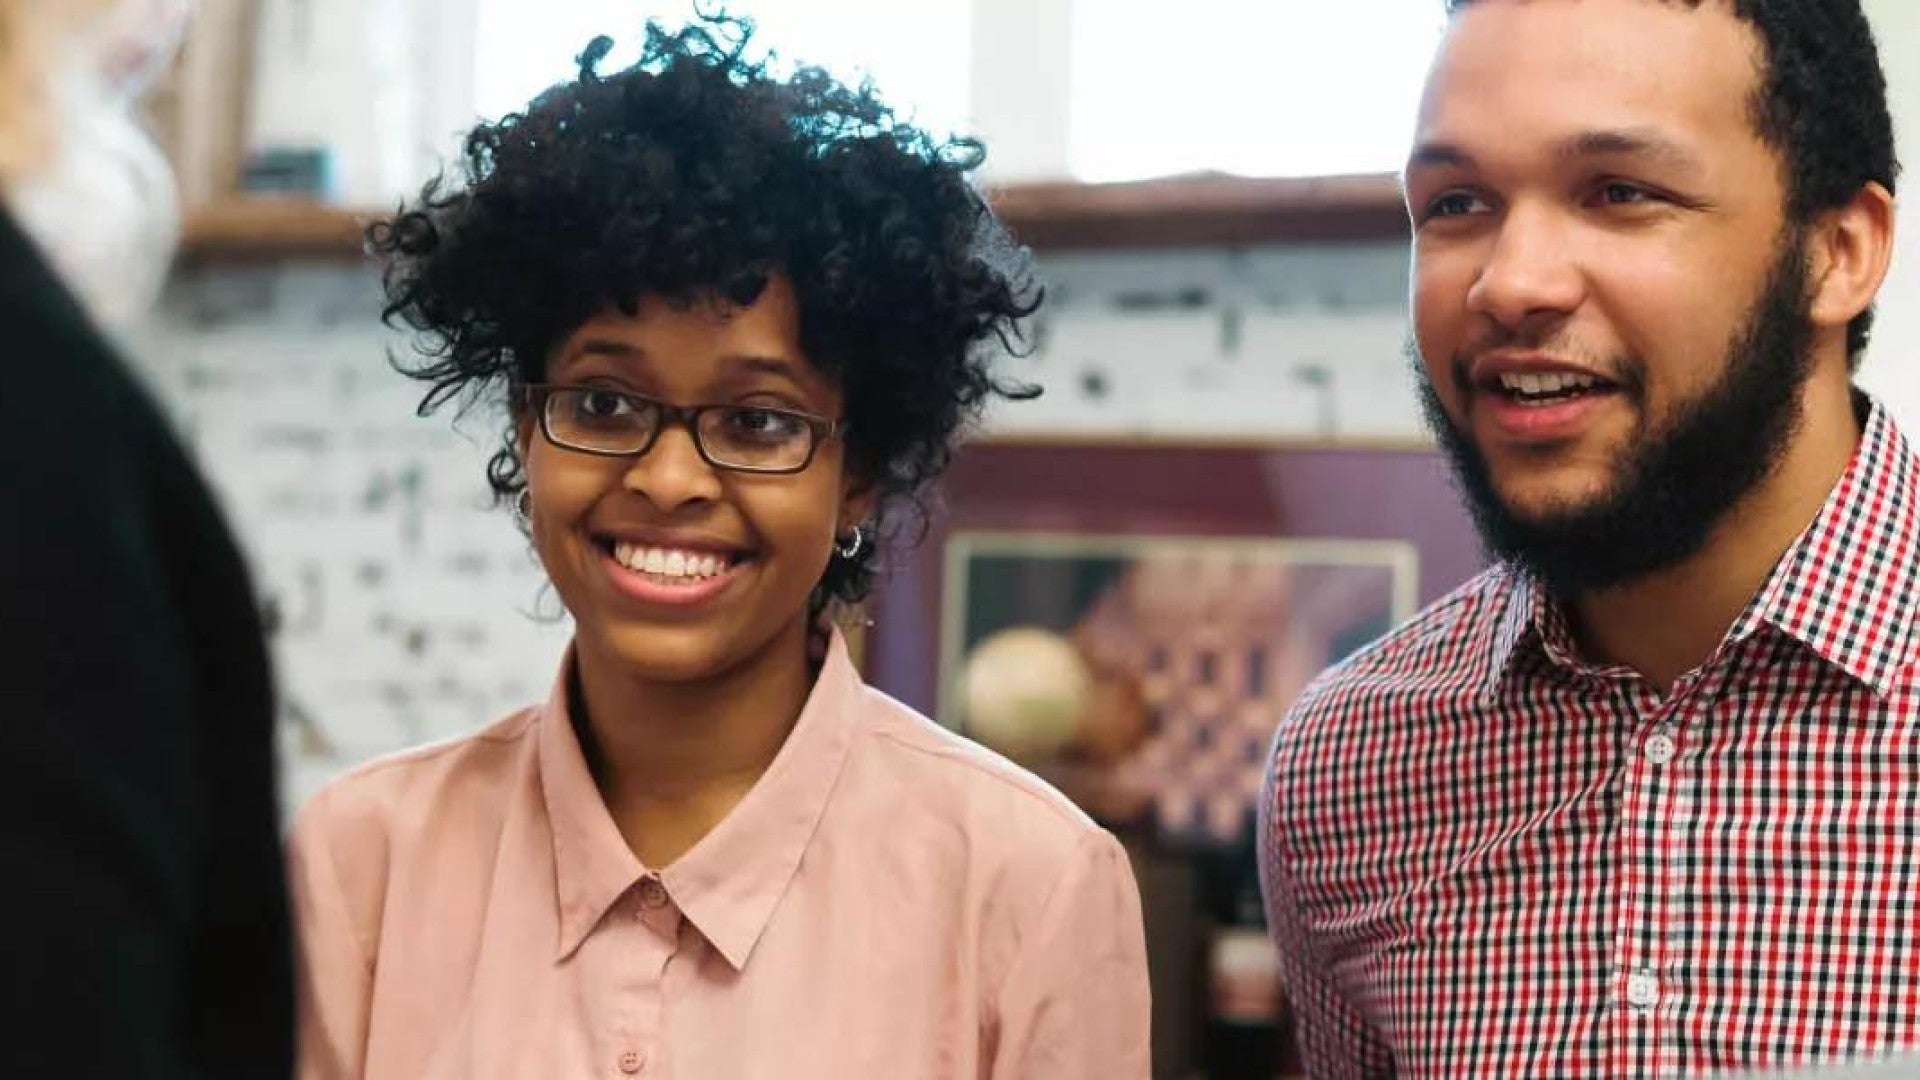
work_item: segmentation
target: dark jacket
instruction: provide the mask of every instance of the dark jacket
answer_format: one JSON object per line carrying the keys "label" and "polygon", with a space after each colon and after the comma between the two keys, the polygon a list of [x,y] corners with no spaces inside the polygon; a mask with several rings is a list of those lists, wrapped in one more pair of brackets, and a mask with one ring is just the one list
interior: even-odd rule
{"label": "dark jacket", "polygon": [[293,1044],[289,931],[277,822],[272,692],[258,608],[235,545],[204,485],[152,403],[13,220],[0,209],[0,938],[0,1077],[226,1077],[269,1080],[290,1075]]}

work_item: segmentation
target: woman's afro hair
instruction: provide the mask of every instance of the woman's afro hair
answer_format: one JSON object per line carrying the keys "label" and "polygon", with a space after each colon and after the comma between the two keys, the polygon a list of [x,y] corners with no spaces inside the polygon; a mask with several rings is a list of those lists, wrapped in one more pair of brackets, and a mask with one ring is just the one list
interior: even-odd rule
{"label": "woman's afro hair", "polygon": [[[394,361],[403,372],[428,384],[422,415],[454,399],[507,405],[508,427],[487,471],[496,498],[512,501],[527,485],[514,430],[525,384],[543,382],[549,352],[583,323],[610,308],[632,313],[643,297],[677,303],[751,304],[775,273],[786,276],[798,301],[804,354],[843,391],[848,468],[880,497],[868,535],[896,536],[903,519],[925,527],[927,484],[948,466],[956,440],[992,395],[1027,398],[1035,390],[995,378],[990,362],[1023,344],[1023,322],[1042,301],[1027,251],[1012,242],[968,179],[985,154],[971,138],[939,139],[894,115],[868,82],[849,87],[818,68],[801,67],[783,78],[747,55],[753,24],[712,12],[676,31],[649,22],[642,57],[630,68],[602,75],[611,40],[597,37],[579,58],[577,77],[543,92],[523,111],[477,127],[465,138],[461,185],[436,177],[415,202],[369,228],[369,245],[385,262],[386,321],[416,331],[414,354]],[[835,554],[814,594],[814,610],[867,595],[878,544],[865,544],[852,558]]]}

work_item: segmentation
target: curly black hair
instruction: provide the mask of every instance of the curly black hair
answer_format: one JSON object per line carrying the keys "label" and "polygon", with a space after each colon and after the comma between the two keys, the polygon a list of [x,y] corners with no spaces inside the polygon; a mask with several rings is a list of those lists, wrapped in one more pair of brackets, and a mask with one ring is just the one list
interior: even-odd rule
{"label": "curly black hair", "polygon": [[[1869,183],[1878,183],[1893,193],[1899,171],[1885,81],[1875,39],[1859,0],[1731,0],[1734,15],[1754,28],[1762,44],[1764,64],[1751,108],[1756,132],[1780,157],[1787,188],[1786,214],[1790,225],[1803,226],[1820,213],[1846,205]],[[1857,369],[1870,335],[1875,311],[1870,306],[1848,326],[1849,363]],[[1479,0],[1444,0],[1450,15]],[[1697,9],[1703,0],[1661,0]]]}
{"label": "curly black hair", "polygon": [[[1042,302],[1029,251],[1014,244],[968,179],[986,155],[973,138],[938,138],[895,116],[867,81],[851,88],[818,68],[801,67],[782,79],[747,55],[753,23],[715,11],[675,31],[649,21],[642,57],[625,71],[600,74],[613,41],[597,37],[578,59],[578,77],[542,92],[525,110],[474,128],[464,140],[464,186],[435,177],[412,204],[368,229],[368,245],[385,260],[385,322],[418,331],[413,357],[393,358],[400,371],[431,384],[417,411],[424,416],[453,399],[504,403],[516,420],[524,384],[542,382],[549,352],[586,320],[612,308],[631,313],[645,296],[688,305],[710,299],[749,305],[777,272],[789,279],[799,303],[804,353],[844,391],[849,468],[881,497],[871,534],[896,538],[907,520],[925,534],[927,484],[948,466],[956,439],[994,395],[1022,399],[1037,391],[992,375],[994,353],[1025,348],[1024,321]],[[863,599],[872,585],[877,544],[866,544],[852,558],[835,553],[813,594],[812,611]],[[510,502],[527,485],[512,422],[486,471],[497,500]]]}

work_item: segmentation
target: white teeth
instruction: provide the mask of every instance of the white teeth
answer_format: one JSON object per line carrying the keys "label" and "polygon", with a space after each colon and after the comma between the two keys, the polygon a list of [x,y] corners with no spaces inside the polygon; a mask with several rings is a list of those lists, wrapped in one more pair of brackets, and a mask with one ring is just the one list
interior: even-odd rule
{"label": "white teeth", "polygon": [[1597,385],[1598,380],[1590,376],[1568,373],[1557,372],[1553,373],[1507,373],[1499,376],[1500,385],[1505,389],[1531,396],[1548,395],[1587,389]]}
{"label": "white teeth", "polygon": [[629,569],[658,576],[685,578],[700,578],[716,576],[727,568],[727,561],[722,557],[705,553],[662,548],[645,547],[624,541],[616,541],[613,547],[615,560]]}

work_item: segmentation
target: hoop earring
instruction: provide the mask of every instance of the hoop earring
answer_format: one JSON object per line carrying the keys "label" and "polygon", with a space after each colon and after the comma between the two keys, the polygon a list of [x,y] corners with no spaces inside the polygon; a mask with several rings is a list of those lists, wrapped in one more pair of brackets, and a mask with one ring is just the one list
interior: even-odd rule
{"label": "hoop earring", "polygon": [[523,532],[530,534],[532,525],[531,518],[531,497],[530,488],[523,487],[510,503],[510,512],[515,522]]}
{"label": "hoop earring", "polygon": [[851,559],[857,556],[862,549],[865,542],[864,526],[856,526],[846,539],[837,543],[835,549],[838,555],[844,559]]}

